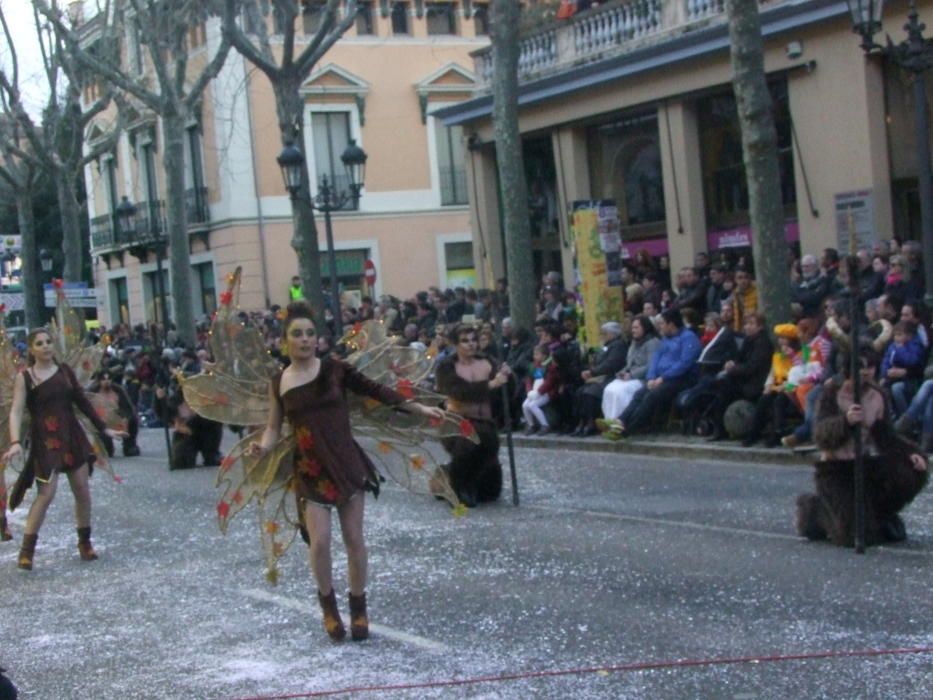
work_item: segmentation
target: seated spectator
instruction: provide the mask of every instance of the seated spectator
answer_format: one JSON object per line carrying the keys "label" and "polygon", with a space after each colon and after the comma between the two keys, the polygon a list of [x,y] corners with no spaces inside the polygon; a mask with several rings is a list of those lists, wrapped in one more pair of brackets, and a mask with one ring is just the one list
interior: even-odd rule
{"label": "seated spectator", "polygon": [[525,422],[524,434],[529,435],[539,432],[543,435],[551,431],[549,423],[543,409],[551,400],[557,396],[560,386],[560,379],[556,364],[553,363],[549,348],[542,344],[535,347],[533,353],[533,366],[528,378],[527,395],[522,404],[522,411]]}
{"label": "seated spectator", "polygon": [[887,415],[884,396],[874,381],[879,358],[870,347],[862,346],[858,355],[862,386],[861,402],[855,403],[849,362],[844,362],[846,379],[840,388],[827,387],[820,400],[814,432],[821,458],[815,465],[816,493],[801,494],[797,499],[795,527],[799,534],[812,540],[827,540],[839,546],[852,546],[854,540],[855,508],[853,473],[855,455],[852,426],[861,425],[862,446],[865,463],[865,503],[866,545],[906,539],[906,529],[899,513],[926,485],[928,478],[927,460],[911,444],[897,437]]}
{"label": "seated spectator", "polygon": [[746,447],[752,446],[760,440],[766,428],[770,427],[770,431],[766,439],[765,447],[779,446],[785,418],[790,414],[799,412],[792,398],[793,385],[787,385],[791,370],[801,363],[799,333],[796,324],[778,324],[773,330],[778,340],[778,349],[772,356],[771,369],[766,379],[762,395],[756,404],[752,428],[742,443]]}
{"label": "seated spectator", "polygon": [[606,386],[603,392],[601,409],[604,418],[609,420],[618,419],[628,406],[632,398],[644,385],[651,359],[660,344],[653,322],[645,314],[633,318],[631,326],[631,341],[628,346],[626,364]]}
{"label": "seated spectator", "polygon": [[624,366],[626,362],[627,347],[622,336],[621,325],[617,322],[607,322],[600,327],[600,337],[604,345],[590,368],[582,371],[580,376],[583,382],[576,392],[576,401],[575,416],[579,421],[573,434],[580,437],[588,437],[598,433],[595,422],[599,415],[603,392],[606,386]]}
{"label": "seated spectator", "polygon": [[900,320],[915,324],[917,331],[917,336],[926,351],[929,349],[929,339],[926,326],[925,318],[926,314],[923,302],[915,299],[908,299],[901,308]]}
{"label": "seated spectator", "polygon": [[781,440],[782,445],[792,448],[806,445],[811,439],[816,410],[823,388],[830,385],[840,386],[843,380],[843,370],[842,363],[848,355],[848,350],[851,345],[850,334],[851,327],[850,304],[849,299],[838,299],[827,308],[827,319],[824,329],[829,342],[827,351],[825,343],[819,350],[820,355],[824,357],[822,375],[817,381],[816,377],[807,391],[803,402],[804,418],[803,422]]}
{"label": "seated spectator", "polygon": [[818,315],[823,301],[830,293],[830,279],[820,274],[819,264],[815,256],[809,254],[803,256],[800,261],[801,279],[792,287],[791,294],[792,302],[799,305],[801,316],[806,317],[812,317]]}
{"label": "seated spectator", "polygon": [[738,349],[735,335],[731,327],[723,325],[719,315],[711,312],[706,314],[701,344],[703,348],[697,360],[698,373],[699,377],[695,385],[679,393],[676,398],[675,405],[683,420],[685,433],[690,434],[697,432],[699,420],[711,403],[712,388],[720,371],[722,371],[727,361],[736,359]]}
{"label": "seated spectator", "polygon": [[870,299],[876,298],[882,294],[885,282],[884,276],[880,274],[874,269],[871,254],[868,250],[863,248],[858,250],[857,255],[859,269],[857,273],[859,292],[859,301],[863,304]]}
{"label": "seated spectator", "polygon": [[678,311],[671,309],[662,313],[661,327],[663,339],[658,349],[652,357],[645,386],[637,392],[621,418],[620,435],[624,437],[633,433],[647,430],[658,413],[669,409],[676,395],[696,382],[696,361],[700,354],[701,349],[697,335],[683,328],[683,321]]}
{"label": "seated spectator", "polygon": [[658,273],[653,270],[648,270],[641,279],[641,284],[643,291],[643,303],[651,303],[655,309],[660,309],[661,297],[663,290],[658,281]]}
{"label": "seated spectator", "polygon": [[864,312],[868,323],[860,338],[870,343],[876,353],[883,355],[893,335],[893,324],[888,320],[882,317],[880,313],[880,299],[870,299],[865,303]]}
{"label": "seated spectator", "polygon": [[706,310],[707,285],[704,279],[700,277],[698,270],[693,267],[686,267],[681,270],[683,285],[678,290],[678,297],[672,304],[673,308],[680,310],[687,308],[693,308],[698,316],[702,317]]}
{"label": "seated spectator", "polygon": [[742,399],[754,402],[760,398],[771,366],[773,346],[766,330],[763,316],[755,311],[746,315],[744,325],[744,339],[735,359],[726,362],[711,388],[712,397],[707,414],[713,425],[713,431],[710,440],[722,440],[726,435],[723,423],[723,415],[730,404],[735,400]]}
{"label": "seated spectator", "polygon": [[925,351],[916,333],[916,325],[908,321],[901,321],[894,325],[894,340],[888,348],[881,363],[881,378],[882,386],[886,386],[890,392],[895,413],[898,417],[906,411],[911,399],[918,389],[923,373],[925,358]]}

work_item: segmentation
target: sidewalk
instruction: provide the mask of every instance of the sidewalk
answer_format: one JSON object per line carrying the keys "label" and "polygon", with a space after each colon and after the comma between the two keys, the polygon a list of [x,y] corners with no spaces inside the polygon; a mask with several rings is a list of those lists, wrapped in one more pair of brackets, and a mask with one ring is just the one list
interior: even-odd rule
{"label": "sidewalk", "polygon": [[[617,441],[611,441],[600,436],[584,438],[555,434],[540,436],[526,436],[517,431],[513,436],[513,443],[516,448],[536,448],[617,453],[629,455],[644,455],[681,458],[685,460],[734,461],[797,466],[811,464],[817,457],[817,451],[795,451],[782,447],[770,449],[761,446],[743,447],[740,442],[728,440],[709,443],[705,438],[688,436],[672,433],[641,435]],[[506,448],[506,435],[500,432],[501,445]]]}

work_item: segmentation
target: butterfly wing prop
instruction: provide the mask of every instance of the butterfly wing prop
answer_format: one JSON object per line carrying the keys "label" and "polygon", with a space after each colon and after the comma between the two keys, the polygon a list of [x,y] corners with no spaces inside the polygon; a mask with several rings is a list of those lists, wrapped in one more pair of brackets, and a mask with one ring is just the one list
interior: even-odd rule
{"label": "butterfly wing prop", "polygon": [[202,417],[232,425],[257,426],[267,423],[269,408],[269,382],[279,368],[278,362],[270,355],[258,330],[241,322],[236,312],[242,270],[238,268],[227,277],[228,288],[220,297],[221,303],[212,323],[209,344],[215,362],[210,368],[192,377],[179,377],[186,403]]}
{"label": "butterfly wing prop", "polygon": [[267,567],[267,577],[274,584],[277,580],[277,562],[294,540],[300,521],[294,496],[292,460],[295,448],[294,435],[287,435],[260,457],[249,454],[250,445],[260,439],[262,431],[256,431],[237,443],[223,460],[218,471],[216,486],[223,491],[216,507],[219,527],[225,534],[230,521],[252,501],[256,498],[262,544]]}
{"label": "butterfly wing prop", "polygon": [[95,371],[99,368],[106,348],[102,341],[88,347],[83,344],[84,332],[84,322],[68,301],[63,288],[63,280],[54,280],[53,284],[56,294],[56,304],[55,313],[50,325],[50,331],[57,358],[71,367],[80,385],[85,386],[89,383]]}
{"label": "butterfly wing prop", "polygon": [[[433,419],[402,411],[365,397],[350,395],[350,402],[354,432],[360,439],[361,445],[386,474],[405,488],[415,493],[439,496],[448,501],[459,515],[464,510],[450,483],[446,471],[442,469],[429,445],[445,438],[462,437],[478,443],[475,430],[469,421],[453,413],[445,412],[441,419]],[[368,321],[354,326],[342,341],[352,351],[346,360],[368,378],[390,387],[407,399],[428,405],[439,405],[445,398],[426,388],[425,384],[433,366],[434,354],[416,348],[401,346],[387,332],[384,324],[377,321]]]}

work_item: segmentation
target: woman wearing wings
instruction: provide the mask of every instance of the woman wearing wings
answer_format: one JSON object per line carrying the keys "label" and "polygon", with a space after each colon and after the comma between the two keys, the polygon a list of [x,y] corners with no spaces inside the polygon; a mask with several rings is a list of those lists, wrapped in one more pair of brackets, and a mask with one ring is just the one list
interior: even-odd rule
{"label": "woman wearing wings", "polygon": [[97,431],[112,438],[123,437],[124,433],[110,430],[89,401],[72,368],[68,364],[56,362],[52,332],[41,327],[30,332],[27,338],[28,366],[25,371],[16,375],[9,419],[9,433],[10,445],[3,457],[5,464],[23,455],[24,417],[27,412],[30,420],[28,457],[10,498],[11,508],[16,508],[35,480],[39,482],[38,494],[30,507],[18,560],[19,569],[31,570],[39,531],[47,510],[55,495],[59,473],[67,474],[74,497],[79,553],[82,560],[89,561],[97,559],[90,537],[91,502],[88,478],[96,456],[74,411],[77,407]]}
{"label": "woman wearing wings", "polygon": [[240,270],[230,274],[209,336],[214,362],[199,375],[180,378],[186,401],[199,415],[228,424],[261,427],[234,446],[219,466],[217,482],[223,492],[216,508],[221,529],[251,502],[256,502],[268,580],[277,582],[279,562],[300,529],[310,545],[309,556],[328,635],[337,640],[346,636],[334,593],[330,547],[332,510],[336,510],[347,553],[352,639],[368,638],[366,603],[367,554],[363,536],[364,492],[378,493],[382,472],[412,492],[428,496],[436,493],[449,501],[458,515],[463,510],[448,482],[430,483],[436,461],[423,443],[457,434],[476,440],[471,424],[457,416],[425,404],[439,404],[444,398],[421,387],[434,362],[426,352],[398,345],[379,321],[356,324],[342,341],[351,354],[344,360],[316,357],[316,331],[310,308],[301,301],[289,306],[283,322],[283,345],[292,363],[284,372],[270,356],[259,331],[237,314],[235,299],[239,291]]}

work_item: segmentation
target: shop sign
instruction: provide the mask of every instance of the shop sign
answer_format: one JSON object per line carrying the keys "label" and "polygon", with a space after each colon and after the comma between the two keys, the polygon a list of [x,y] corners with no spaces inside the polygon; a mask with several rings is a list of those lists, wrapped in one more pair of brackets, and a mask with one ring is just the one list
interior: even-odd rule
{"label": "shop sign", "polygon": [[872,189],[834,194],[834,207],[837,241],[837,250],[843,253],[850,251],[851,240],[854,236],[856,249],[864,247],[869,249],[875,240],[874,229],[874,210]]}
{"label": "shop sign", "polygon": [[[708,232],[707,239],[709,251],[731,248],[751,247],[752,243],[752,228],[750,224],[745,226]],[[795,221],[785,222],[785,241],[791,243],[799,240],[799,223]]]}

